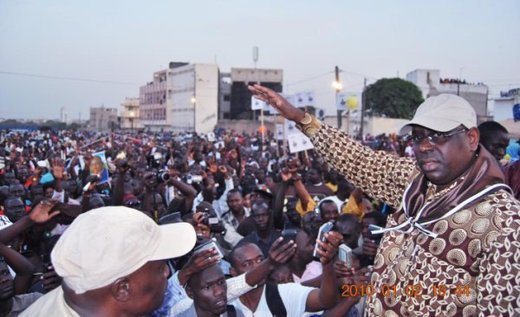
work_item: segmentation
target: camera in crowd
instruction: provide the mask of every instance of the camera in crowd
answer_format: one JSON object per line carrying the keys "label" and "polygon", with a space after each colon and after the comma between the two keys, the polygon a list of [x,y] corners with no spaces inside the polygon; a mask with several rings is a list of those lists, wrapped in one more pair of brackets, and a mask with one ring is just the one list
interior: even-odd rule
{"label": "camera in crowd", "polygon": [[209,227],[211,232],[220,233],[224,231],[225,230],[223,224],[219,218],[215,215],[214,215],[209,212],[206,211],[201,214],[203,215],[201,223],[208,226]]}
{"label": "camera in crowd", "polygon": [[204,178],[200,175],[196,175],[188,174],[186,177],[186,181],[188,184],[197,183],[202,183],[203,179]]}
{"label": "camera in crowd", "polygon": [[168,171],[160,170],[156,172],[157,182],[162,183],[160,182],[165,182],[169,181],[171,177]]}

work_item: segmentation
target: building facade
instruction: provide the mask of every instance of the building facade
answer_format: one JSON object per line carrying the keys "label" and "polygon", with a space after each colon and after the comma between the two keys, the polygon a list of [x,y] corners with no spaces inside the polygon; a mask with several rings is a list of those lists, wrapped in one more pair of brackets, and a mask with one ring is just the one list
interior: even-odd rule
{"label": "building facade", "polygon": [[143,127],[140,120],[140,107],[139,98],[125,98],[125,101],[122,102],[121,105],[120,128],[127,130],[142,129]]}
{"label": "building facade", "polygon": [[139,117],[144,128],[153,131],[165,130],[170,131],[195,131],[199,133],[207,133],[213,131],[218,119],[219,87],[219,77],[217,64],[194,64],[171,62],[168,69],[155,72],[153,81],[140,88],[140,112]]}
{"label": "building facade", "polygon": [[440,71],[436,69],[417,69],[407,74],[406,79],[419,87],[425,99],[429,97],[445,93],[458,95],[467,100],[472,105],[476,112],[479,124],[480,123],[491,119],[490,118],[488,107],[488,87],[481,83],[476,84],[468,83],[464,80],[460,79],[444,79],[440,77]]}
{"label": "building facade", "polygon": [[494,98],[494,121],[502,121],[510,119],[514,119],[513,112],[513,108],[516,104],[520,104],[520,88],[515,88],[517,89],[512,89],[508,91],[501,92],[499,98]]}
{"label": "building facade", "polygon": [[90,110],[89,124],[89,128],[98,131],[106,131],[108,130],[117,129],[118,127],[117,108],[108,108],[103,106],[101,107],[91,107]]}
{"label": "building facade", "polygon": [[246,86],[259,82],[262,85],[272,89],[278,92],[281,92],[283,87],[283,69],[266,69],[244,68],[232,68],[230,74],[230,79],[231,83],[229,101],[229,110],[224,103],[221,109],[220,117],[224,119],[251,119],[255,118],[255,112],[251,110],[251,94]]}

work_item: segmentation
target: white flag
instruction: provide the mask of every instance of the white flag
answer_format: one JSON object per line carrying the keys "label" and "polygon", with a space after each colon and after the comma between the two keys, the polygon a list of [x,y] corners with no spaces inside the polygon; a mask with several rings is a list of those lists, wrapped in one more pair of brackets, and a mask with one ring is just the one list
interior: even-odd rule
{"label": "white flag", "polygon": [[289,149],[290,153],[295,153],[311,149],[315,148],[314,147],[312,143],[308,137],[301,133],[298,134],[288,135],[288,141]]}
{"label": "white flag", "polygon": [[276,139],[279,140],[283,140],[284,138],[284,125],[282,124],[276,124]]}
{"label": "white flag", "polygon": [[260,110],[266,107],[267,105],[265,102],[252,96],[251,103],[251,110]]}
{"label": "white flag", "polygon": [[294,134],[302,133],[296,128],[296,123],[293,121],[285,119],[284,122],[285,135],[288,136]]}
{"label": "white flag", "polygon": [[294,105],[297,107],[315,106],[315,96],[314,92],[310,91],[305,91],[307,92],[301,92],[297,93],[294,95],[295,101]]}
{"label": "white flag", "polygon": [[339,93],[338,95],[337,93],[336,105],[336,109],[339,110],[347,110],[347,101],[348,95],[344,93]]}

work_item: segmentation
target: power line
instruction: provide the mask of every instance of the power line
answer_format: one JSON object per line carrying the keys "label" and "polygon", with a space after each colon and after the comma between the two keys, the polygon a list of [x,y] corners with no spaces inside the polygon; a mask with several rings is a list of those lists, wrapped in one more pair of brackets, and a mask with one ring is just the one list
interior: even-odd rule
{"label": "power line", "polygon": [[38,74],[26,73],[14,72],[4,71],[0,71],[0,74],[16,76],[20,76],[27,77],[47,79],[60,80],[78,81],[87,82],[102,83],[106,84],[129,85],[139,85],[138,83],[124,82],[108,80],[91,79],[83,78],[72,77],[68,77],[49,75]]}
{"label": "power line", "polygon": [[294,85],[305,82],[310,81],[323,77],[327,75],[329,75],[333,73],[333,71],[328,71],[328,72],[310,77],[306,78],[293,82],[285,84],[285,88],[286,87]]}

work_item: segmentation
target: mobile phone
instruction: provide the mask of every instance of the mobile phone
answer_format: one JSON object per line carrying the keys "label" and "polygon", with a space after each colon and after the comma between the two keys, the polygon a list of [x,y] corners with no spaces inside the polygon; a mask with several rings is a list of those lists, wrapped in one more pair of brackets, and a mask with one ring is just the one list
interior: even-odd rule
{"label": "mobile phone", "polygon": [[196,247],[195,248],[193,253],[194,255],[203,251],[208,250],[213,248],[217,251],[219,259],[219,260],[223,258],[223,253],[218,244],[215,238],[213,238],[201,244]]}
{"label": "mobile phone", "polygon": [[382,228],[378,226],[373,224],[370,224],[368,225],[369,237],[377,242],[379,242],[381,239],[383,235],[382,233],[376,233],[378,234],[373,233],[374,231],[382,229]]}
{"label": "mobile phone", "polygon": [[[329,232],[333,229],[334,225],[335,224],[331,221],[329,221],[320,226],[319,232],[318,235],[318,240],[324,242],[325,240],[325,234]],[[313,257],[316,259],[319,259],[319,256],[317,252],[318,248],[318,244],[316,243],[313,253]]]}
{"label": "mobile phone", "polygon": [[345,262],[348,268],[352,268],[352,249],[346,245],[345,244],[341,244],[338,249],[338,257],[340,261]]}
{"label": "mobile phone", "polygon": [[281,233],[281,234],[283,238],[283,242],[284,244],[292,240],[294,241],[298,232],[298,230],[293,228],[291,229],[284,229]]}

